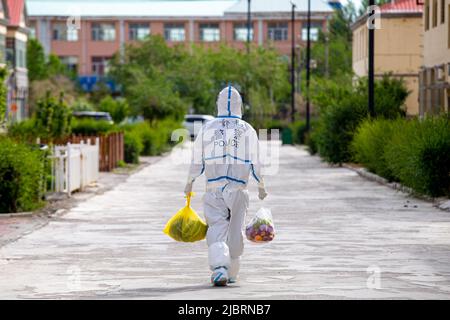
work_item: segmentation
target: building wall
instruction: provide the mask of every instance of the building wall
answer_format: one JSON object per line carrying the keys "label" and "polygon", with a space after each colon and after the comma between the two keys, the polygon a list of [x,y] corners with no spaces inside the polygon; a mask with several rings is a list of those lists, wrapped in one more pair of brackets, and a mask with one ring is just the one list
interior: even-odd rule
{"label": "building wall", "polygon": [[[221,43],[241,49],[245,49],[245,42],[234,40],[234,23],[246,23],[246,19],[236,18],[205,18],[201,19],[188,17],[166,20],[154,18],[150,19],[137,19],[119,18],[100,20],[94,18],[82,20],[77,42],[52,40],[52,27],[54,23],[65,22],[65,19],[49,17],[29,17],[29,24],[34,30],[36,36],[43,45],[47,54],[51,52],[61,57],[70,56],[77,56],[79,61],[78,70],[80,75],[92,75],[92,56],[98,56],[111,57],[115,52],[119,51],[124,43],[129,43],[129,23],[141,22],[150,23],[151,34],[164,36],[164,23],[184,22],[185,32],[185,44],[195,43],[210,47],[218,47]],[[278,20],[272,20],[254,17],[253,24],[254,35],[252,43],[262,45],[273,45],[281,54],[290,55],[291,49],[291,27],[290,18],[278,18]],[[101,21],[114,23],[116,30],[116,40],[111,42],[91,41],[91,23]],[[283,21],[288,23],[288,39],[284,41],[269,42],[268,37],[268,22]],[[199,39],[200,31],[198,26],[202,23],[218,23],[220,27],[220,42],[204,42]],[[307,39],[301,39],[301,28],[304,22],[299,19],[295,22],[295,35],[297,44],[304,43]],[[324,28],[326,15],[314,15],[314,21],[321,22]],[[168,42],[169,45],[181,44],[179,42]],[[124,34],[121,42],[121,34]]]}
{"label": "building wall", "polygon": [[420,111],[422,115],[427,114],[436,114],[442,112],[449,112],[450,106],[450,0],[425,0],[423,23],[424,28],[423,49],[423,66],[420,77]]}
{"label": "building wall", "polygon": [[[423,35],[422,18],[416,15],[415,17],[397,16],[382,16],[381,23],[381,29],[375,30],[375,74],[380,75],[391,72],[395,76],[403,78],[410,93],[406,101],[407,113],[410,115],[417,115],[419,111],[418,90],[419,92],[418,74],[422,61],[422,39]],[[368,72],[368,29],[364,23],[353,29],[353,70],[357,76],[367,76]]]}

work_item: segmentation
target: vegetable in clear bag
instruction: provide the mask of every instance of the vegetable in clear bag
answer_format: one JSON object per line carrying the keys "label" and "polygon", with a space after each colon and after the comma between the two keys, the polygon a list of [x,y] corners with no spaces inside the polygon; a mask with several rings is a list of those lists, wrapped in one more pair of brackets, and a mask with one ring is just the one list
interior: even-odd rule
{"label": "vegetable in clear bag", "polygon": [[177,241],[184,242],[193,242],[203,240],[206,236],[208,226],[207,225],[190,206],[191,197],[195,194],[191,192],[190,194],[186,196],[186,206],[178,211],[167,223],[163,231],[166,234],[172,238]]}
{"label": "vegetable in clear bag", "polygon": [[246,236],[249,241],[257,243],[265,243],[269,242],[273,240],[275,236],[275,230],[272,215],[270,209],[265,208],[261,207],[256,214],[246,226]]}

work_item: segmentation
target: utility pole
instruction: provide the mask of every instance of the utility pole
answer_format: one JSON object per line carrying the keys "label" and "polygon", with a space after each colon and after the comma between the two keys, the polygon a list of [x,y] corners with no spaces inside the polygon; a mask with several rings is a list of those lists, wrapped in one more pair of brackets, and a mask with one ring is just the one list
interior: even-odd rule
{"label": "utility pole", "polygon": [[251,35],[251,0],[248,0],[247,20],[247,52],[249,55],[250,51]]}
{"label": "utility pole", "polygon": [[369,27],[368,34],[368,110],[371,117],[375,117],[375,111],[374,90],[374,58],[375,36],[375,25],[370,23],[371,16],[376,13],[373,8],[375,4],[375,0],[369,0],[370,11],[368,15],[368,29]]}
{"label": "utility pole", "polygon": [[306,73],[306,131],[310,131],[310,70],[311,50],[311,41],[310,37],[311,21],[311,0],[308,0],[307,24],[307,50]]}
{"label": "utility pole", "polygon": [[295,10],[296,6],[292,1],[291,3],[292,7],[291,26],[291,80],[291,122],[295,122]]}

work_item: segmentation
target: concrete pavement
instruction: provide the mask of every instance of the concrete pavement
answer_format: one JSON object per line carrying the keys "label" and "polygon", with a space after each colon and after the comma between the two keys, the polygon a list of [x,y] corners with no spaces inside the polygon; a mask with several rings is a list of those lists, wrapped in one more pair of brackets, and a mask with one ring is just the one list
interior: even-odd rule
{"label": "concrete pavement", "polygon": [[[266,178],[269,196],[263,205],[271,208],[278,232],[273,243],[262,245],[246,244],[240,282],[226,288],[214,288],[210,286],[205,241],[189,244],[175,242],[162,233],[165,222],[183,205],[182,191],[186,177],[187,164],[174,165],[166,159],[145,168],[104,194],[98,195],[70,210],[68,214],[53,219],[44,227],[0,248],[0,298],[18,299],[116,299],[120,298],[143,299],[318,299],[392,298],[413,299],[429,298],[450,299],[450,214],[432,207],[431,203],[415,199],[386,187],[363,179],[354,172],[344,168],[333,168],[299,148],[282,146],[280,173]],[[248,221],[261,204],[256,195],[256,187],[252,185]],[[201,200],[203,180],[194,186],[199,195],[193,200],[193,207],[202,215]],[[175,159],[182,150],[176,150]]]}

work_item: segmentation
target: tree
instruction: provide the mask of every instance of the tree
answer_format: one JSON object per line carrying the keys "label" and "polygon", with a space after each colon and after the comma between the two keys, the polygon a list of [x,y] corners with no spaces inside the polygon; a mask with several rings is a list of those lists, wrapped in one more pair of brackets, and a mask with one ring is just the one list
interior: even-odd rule
{"label": "tree", "polygon": [[122,86],[124,95],[130,104],[132,113],[143,115],[148,119],[156,119],[168,116],[178,116],[187,109],[191,109],[197,113],[216,114],[216,98],[219,91],[229,84],[233,85],[241,92],[245,105],[250,106],[245,116],[250,118],[259,117],[272,118],[280,107],[287,103],[289,99],[288,65],[274,49],[253,47],[249,56],[244,52],[224,45],[214,49],[197,46],[188,47],[182,46],[169,47],[160,36],[152,36],[138,44],[126,46],[124,58],[117,55],[112,59],[110,66],[110,75]]}
{"label": "tree", "polygon": [[[360,8],[358,12],[360,17],[361,16],[367,13],[367,9],[369,6],[369,0],[362,0]],[[375,0],[375,5],[381,6],[382,5],[390,2],[393,0]]]}
{"label": "tree", "polygon": [[27,43],[27,61],[28,77],[30,81],[41,80],[48,78],[46,57],[45,56],[44,50],[42,46],[38,40],[30,38]]}
{"label": "tree", "polygon": [[56,55],[52,54],[50,54],[46,63],[46,68],[47,78],[49,78],[60,75],[64,75],[68,77],[69,77],[69,73],[66,67]]}
{"label": "tree", "polygon": [[66,67],[56,55],[50,54],[46,58],[43,47],[39,41],[35,39],[29,39],[27,43],[27,59],[28,77],[30,81],[50,79],[51,77],[63,75],[68,77],[70,76],[69,72]]}
{"label": "tree", "polygon": [[[356,16],[356,9],[352,1],[350,1],[340,10],[336,10],[329,22],[329,33],[320,33],[318,42],[312,47],[312,57],[317,63],[317,67],[314,71],[314,74],[323,77],[326,72],[326,60],[328,57],[328,72],[329,76],[332,77],[338,76],[352,72],[352,31],[350,27],[354,21]],[[328,56],[326,57],[327,52],[326,48],[328,45]]]}
{"label": "tree", "polygon": [[60,94],[59,101],[50,95],[50,92],[47,92],[46,97],[38,101],[36,108],[35,120],[35,124],[38,129],[37,131],[41,134],[41,137],[47,139],[52,142],[56,139],[64,137],[70,133],[70,121],[71,115],[70,110],[64,102],[62,93]]}
{"label": "tree", "polygon": [[71,79],[72,76],[66,67],[56,55],[52,54],[46,57],[42,46],[38,40],[34,39],[29,39],[27,45],[27,60],[28,76],[30,81],[29,98],[30,111],[33,112],[37,105],[38,101],[43,100],[46,98],[48,92],[55,93],[57,97],[61,92],[64,103],[71,105],[75,101],[77,94],[76,88],[74,83]]}
{"label": "tree", "polygon": [[100,78],[95,84],[92,91],[89,95],[89,100],[94,104],[98,105],[102,99],[106,97],[111,96],[112,93],[110,87],[109,87],[106,79],[102,78]]}
{"label": "tree", "polygon": [[348,41],[352,41],[352,32],[350,26],[355,20],[357,15],[355,6],[353,2],[350,1],[340,10],[335,11],[333,16],[330,22],[329,27],[330,36],[333,38],[340,38],[342,37]]}

